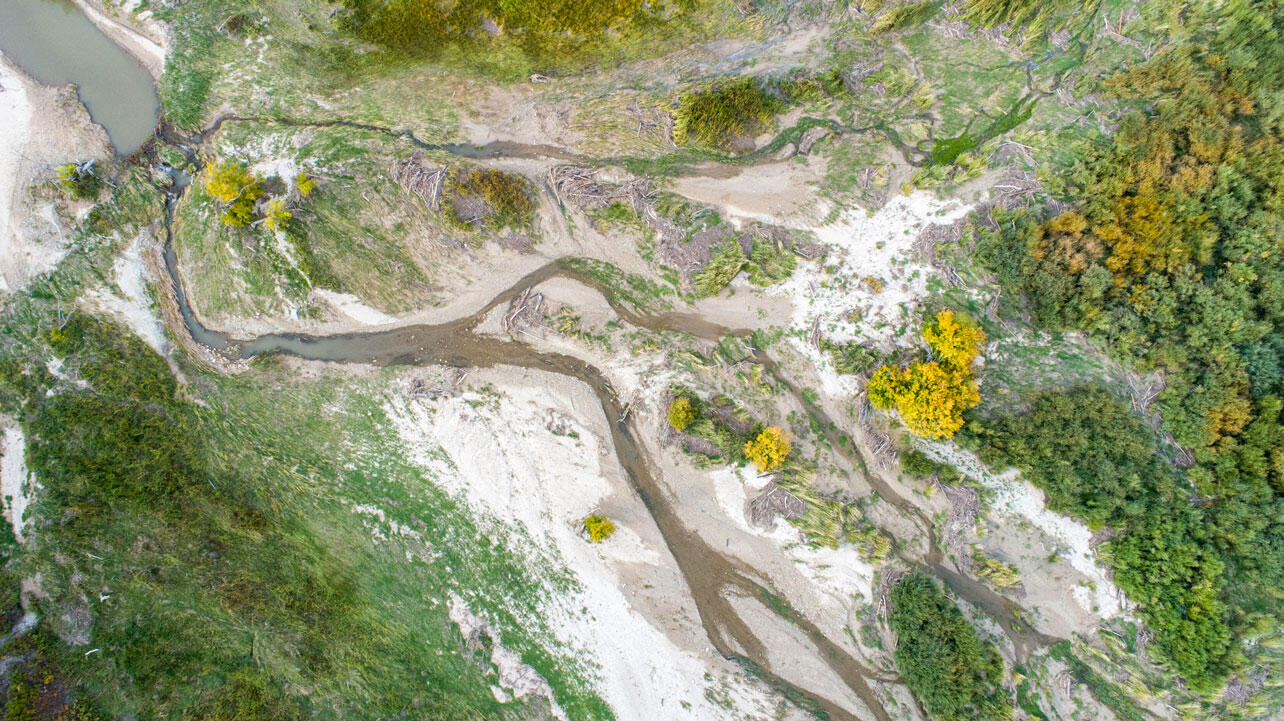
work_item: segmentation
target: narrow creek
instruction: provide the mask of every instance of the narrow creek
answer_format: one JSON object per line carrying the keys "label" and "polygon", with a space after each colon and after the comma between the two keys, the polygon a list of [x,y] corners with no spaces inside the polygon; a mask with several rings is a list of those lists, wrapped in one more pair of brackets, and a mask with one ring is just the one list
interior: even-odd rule
{"label": "narrow creek", "polygon": [[[538,352],[523,344],[476,334],[475,328],[493,308],[510,303],[524,289],[555,277],[568,277],[597,286],[552,262],[534,271],[497,295],[474,315],[444,324],[410,326],[376,332],[321,336],[292,333],[266,335],[240,342],[221,332],[205,328],[194,315],[182,285],[172,245],[165,244],[165,264],[186,329],[197,342],[229,357],[244,359],[267,353],[286,353],[309,360],[391,366],[446,365],[460,367],[515,366],[560,374],[583,382],[593,390],[608,422],[616,455],[631,484],[651,514],[692,595],[708,639],[724,658],[748,660],[774,684],[788,687],[809,698],[836,720],[857,718],[832,702],[791,684],[771,673],[766,647],[734,609],[729,596],[733,594],[761,601],[763,588],[753,578],[753,570],[722,555],[686,528],[655,479],[649,462],[636,440],[615,390],[599,369],[571,355]],[[800,614],[793,613],[785,620],[797,626],[818,646],[821,658],[869,708],[876,721],[890,721],[890,717],[868,682],[897,680],[867,668],[831,640]],[[704,337],[720,338],[728,330],[691,315],[675,314],[648,318],[617,307],[624,317]]]}
{"label": "narrow creek", "polygon": [[[447,365],[457,367],[489,367],[505,365],[557,373],[583,382],[593,390],[606,417],[617,457],[633,488],[650,512],[690,591],[710,642],[724,658],[747,661],[771,683],[807,698],[834,719],[855,721],[858,717],[831,701],[772,674],[767,647],[733,608],[735,596],[761,602],[775,590],[763,586],[755,570],[717,551],[684,525],[656,478],[646,454],[636,440],[623,405],[602,371],[581,359],[561,354],[539,352],[522,343],[476,334],[476,328],[493,309],[511,303],[522,291],[556,277],[572,278],[599,291],[623,321],[648,330],[681,332],[714,343],[729,335],[745,338],[753,331],[725,327],[688,312],[641,313],[620,305],[600,282],[551,262],[522,277],[470,316],[437,325],[412,325],[377,331],[326,335],[276,332],[242,340],[204,326],[194,313],[183,284],[170,232],[173,210],[186,188],[169,188],[163,261],[185,331],[198,343],[230,359],[248,359],[261,354],[283,353],[311,360],[391,366]],[[858,453],[829,438],[861,470],[877,494],[914,520],[929,538],[926,558],[898,550],[902,562],[942,579],[959,596],[994,618],[1012,638],[1018,658],[1056,641],[1036,631],[1020,618],[1018,605],[944,564],[932,520],[865,467]],[[762,605],[804,634],[817,647],[817,656],[864,704],[875,721],[890,721],[890,716],[871,683],[900,683],[899,677],[867,667],[785,602]],[[579,160],[563,152],[551,154],[543,146],[470,146],[424,143],[408,131],[338,121],[333,123],[297,123],[301,125],[339,125],[376,131],[420,146],[471,158],[528,157]],[[801,406],[816,414],[828,430],[837,428],[823,412],[808,401],[768,354],[756,349],[753,356],[776,376]],[[178,139],[164,127],[158,135],[196,160],[190,148],[201,144],[227,120],[252,120],[230,117],[221,119],[196,138]]]}
{"label": "narrow creek", "polygon": [[[204,326],[194,313],[184,287],[172,241],[167,237],[162,256],[185,331],[198,343],[228,358],[247,359],[261,354],[282,353],[317,361],[395,366],[448,365],[458,367],[489,367],[504,365],[541,370],[577,379],[592,388],[606,417],[617,457],[635,491],[649,510],[694,599],[706,636],[724,658],[748,661],[774,685],[786,687],[808,699],[834,719],[855,721],[856,717],[833,702],[772,674],[767,647],[735,610],[732,599],[739,596],[760,602],[775,590],[764,587],[754,569],[715,550],[685,526],[660,485],[611,384],[600,370],[581,359],[561,354],[539,352],[522,343],[476,334],[475,329],[493,309],[511,303],[522,291],[556,277],[570,278],[598,290],[624,322],[653,331],[681,332],[714,343],[729,335],[746,338],[752,329],[728,328],[688,312],[641,313],[621,305],[599,281],[551,262],[522,277],[470,316],[437,325],[415,325],[368,332],[325,335],[274,332],[243,340]],[[928,537],[927,557],[918,559],[905,549],[897,552],[903,563],[940,578],[958,595],[994,618],[1012,638],[1018,658],[1056,641],[1039,633],[1020,618],[1018,605],[944,564],[932,520],[865,467],[859,453],[830,438],[831,443],[862,471],[876,493],[918,524]],[[785,602],[763,605],[804,634],[817,647],[817,655],[868,709],[873,721],[890,721],[890,716],[871,683],[899,683],[899,677],[868,668]],[[536,157],[565,161],[581,160],[577,156],[541,146],[474,146],[424,143],[409,131],[339,121],[318,123],[285,121],[287,125],[339,125],[378,132],[427,148],[469,158]],[[832,436],[837,426],[807,399],[770,356],[755,348],[753,357],[773,373],[801,406],[812,412]],[[223,117],[199,136],[180,143],[162,128],[161,137],[186,148],[201,144],[226,121],[254,121],[263,119]],[[166,228],[184,188],[171,189]]]}
{"label": "narrow creek", "polygon": [[[593,390],[605,415],[620,464],[654,520],[691,593],[710,642],[725,658],[750,661],[771,683],[787,687],[808,698],[835,719],[857,718],[836,704],[773,675],[766,646],[735,610],[731,599],[738,596],[761,602],[766,591],[755,570],[719,552],[685,527],[660,484],[611,383],[597,367],[569,355],[538,352],[525,344],[479,335],[475,328],[492,309],[510,303],[521,291],[555,277],[568,277],[600,290],[623,321],[654,331],[679,331],[714,343],[728,335],[746,337],[751,330],[726,328],[689,313],[644,314],[623,308],[594,280],[551,263],[523,277],[471,316],[439,325],[417,325],[372,332],[322,336],[280,332],[243,340],[204,326],[195,315],[183,285],[174,248],[167,238],[162,255],[185,330],[196,342],[226,357],[244,359],[267,353],[285,353],[310,360],[390,366],[446,365],[460,367],[512,366],[553,372],[583,382]],[[156,125],[161,111],[154,84],[143,68],[99,30],[68,0],[3,0],[4,22],[0,24],[0,51],[42,83],[54,85],[74,83],[93,120],[104,126],[119,154],[129,154],[154,134],[185,151],[206,141],[227,121],[314,127],[339,126],[374,132],[467,159],[532,158],[595,165],[625,160],[588,158],[555,146],[498,142],[483,146],[425,142],[408,130],[337,120],[312,121],[234,116],[221,117],[195,138],[181,138],[164,124]],[[902,562],[938,577],[962,598],[997,620],[1014,643],[1018,659],[1057,640],[1040,633],[1019,617],[1020,606],[945,565],[932,519],[880,479],[878,473],[864,472],[874,492],[915,522],[928,538],[928,552],[921,558],[903,548],[897,552]],[[891,720],[871,683],[900,683],[896,676],[866,667],[785,602],[783,608],[765,604],[785,622],[798,628],[817,646],[818,656],[866,706],[875,721]],[[865,468],[859,451],[837,441],[838,426],[804,395],[766,352],[754,349],[753,357],[776,377],[801,406],[823,423],[832,445],[859,469]],[[774,161],[776,152],[807,127],[800,126],[781,133],[769,146],[721,164],[700,159],[679,172],[719,177],[738,174],[742,165]],[[839,135],[876,131],[894,135],[879,124],[858,129],[815,118],[806,119]],[[181,184],[170,200],[166,221],[167,233],[174,204],[183,191]]]}

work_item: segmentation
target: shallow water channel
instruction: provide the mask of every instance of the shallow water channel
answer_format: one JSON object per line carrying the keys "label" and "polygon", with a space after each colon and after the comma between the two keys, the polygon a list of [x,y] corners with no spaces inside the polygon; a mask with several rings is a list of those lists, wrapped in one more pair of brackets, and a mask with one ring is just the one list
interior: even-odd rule
{"label": "shallow water channel", "polygon": [[119,155],[129,155],[153,135],[160,113],[160,104],[151,76],[131,55],[114,43],[68,0],[0,0],[0,53],[41,83],[53,86],[74,84],[92,119],[105,128]]}

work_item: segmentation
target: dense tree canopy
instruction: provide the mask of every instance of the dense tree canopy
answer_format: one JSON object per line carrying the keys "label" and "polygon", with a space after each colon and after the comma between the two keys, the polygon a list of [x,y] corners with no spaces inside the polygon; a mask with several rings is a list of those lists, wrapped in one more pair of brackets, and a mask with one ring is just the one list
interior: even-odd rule
{"label": "dense tree canopy", "polygon": [[900,675],[929,716],[936,721],[1000,721],[1012,718],[1012,707],[1000,685],[1003,678],[1003,663],[994,645],[982,642],[959,610],[929,577],[915,573],[893,586],[889,599],[891,607],[890,623],[898,638],[894,658]]}
{"label": "dense tree canopy", "polygon": [[[1032,302],[1035,321],[1044,327],[1085,329],[1111,353],[1138,368],[1163,370],[1166,386],[1158,401],[1165,428],[1198,462],[1186,474],[1191,488],[1177,492],[1172,470],[1156,471],[1127,435],[1148,436],[1138,421],[1130,432],[1121,412],[1100,413],[1102,401],[1089,395],[1040,402],[1019,433],[1002,422],[988,426],[990,453],[1028,471],[1060,508],[1128,530],[1112,547],[1118,582],[1142,604],[1175,668],[1196,688],[1210,689],[1243,659],[1230,638],[1250,638],[1277,626],[1284,576],[1284,431],[1280,415],[1284,360],[1284,42],[1284,7],[1242,1],[1186,3],[1170,16],[1172,42],[1151,59],[1117,73],[1107,90],[1138,108],[1123,118],[1115,134],[1082,148],[1072,169],[1047,178],[1049,189],[1074,207],[1053,217],[1026,210],[996,215],[997,227],[981,232],[978,252],[1005,286],[1023,291]],[[1051,422],[1048,432],[1070,429],[1065,438],[1044,437],[1037,428]],[[1097,445],[1113,446],[1104,456]]]}
{"label": "dense tree canopy", "polygon": [[1117,583],[1139,607],[1140,613],[1157,631],[1156,648],[1195,687],[1208,688],[1228,669],[1230,645],[1229,615],[1224,598],[1224,565],[1209,534],[1209,514],[1189,502],[1187,489],[1176,468],[1156,455],[1151,432],[1124,404],[1102,389],[1082,388],[1071,391],[1050,393],[1036,399],[1029,414],[992,419],[972,419],[959,441],[978,450],[988,465],[1020,468],[1026,478],[1048,494],[1050,509],[1086,519],[1094,528],[1111,527],[1123,533],[1107,548]]}

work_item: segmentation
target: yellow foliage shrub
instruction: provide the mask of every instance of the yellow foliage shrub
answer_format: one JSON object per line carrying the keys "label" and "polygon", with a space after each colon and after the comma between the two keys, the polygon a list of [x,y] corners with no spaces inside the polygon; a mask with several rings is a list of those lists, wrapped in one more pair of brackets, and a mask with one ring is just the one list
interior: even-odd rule
{"label": "yellow foliage shrub", "polygon": [[678,431],[684,431],[697,417],[697,412],[689,397],[679,396],[672,401],[668,410],[668,421],[671,427]]}
{"label": "yellow foliage shrub", "polygon": [[985,332],[972,323],[964,316],[962,320],[953,310],[947,309],[938,313],[932,322],[927,324],[923,330],[923,338],[935,351],[944,364],[957,368],[966,368],[978,354],[986,339]]}
{"label": "yellow foliage shrub", "polygon": [[791,444],[783,429],[777,426],[772,426],[765,429],[754,439],[745,444],[745,452],[749,459],[754,462],[760,472],[765,472],[780,466],[791,450]]}
{"label": "yellow foliage shrub", "polygon": [[263,222],[266,227],[273,230],[285,227],[293,217],[292,212],[287,209],[285,199],[281,198],[274,198],[268,202],[264,216]]}
{"label": "yellow foliage shrub", "polygon": [[614,524],[610,519],[596,515],[590,515],[584,519],[585,530],[587,531],[590,541],[594,543],[599,543],[608,539],[615,533],[616,529]]}
{"label": "yellow foliage shrub", "polygon": [[218,202],[222,221],[228,226],[239,227],[248,225],[253,221],[256,201],[263,196],[264,192],[259,177],[241,165],[231,161],[224,160],[210,165],[205,171],[204,188]]}
{"label": "yellow foliage shrub", "polygon": [[899,412],[906,427],[918,435],[935,439],[952,437],[963,425],[962,413],[979,403],[979,392],[970,370],[966,367],[949,367],[937,362],[917,362],[904,369],[886,365],[878,369],[868,383],[867,390],[870,403],[880,409],[894,409]]}
{"label": "yellow foliage shrub", "polygon": [[317,180],[309,175],[305,172],[300,172],[296,177],[295,182],[295,186],[301,197],[306,198],[315,190],[317,184]]}

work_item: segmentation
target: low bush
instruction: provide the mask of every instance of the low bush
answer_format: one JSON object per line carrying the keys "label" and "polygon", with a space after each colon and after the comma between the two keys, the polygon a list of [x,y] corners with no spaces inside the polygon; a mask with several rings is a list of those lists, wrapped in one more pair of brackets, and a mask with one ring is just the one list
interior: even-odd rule
{"label": "low bush", "polygon": [[746,77],[702,90],[686,92],[682,95],[675,115],[674,140],[680,144],[693,144],[724,152],[751,149],[753,137],[769,129],[771,119],[784,109],[784,102],[763,89],[755,79]]}
{"label": "low bush", "polygon": [[796,266],[797,259],[793,251],[780,241],[770,242],[763,240],[756,240],[753,245],[746,267],[751,282],[760,286],[768,286],[787,279],[791,276]]}
{"label": "low bush", "polygon": [[977,552],[973,559],[975,570],[977,576],[988,581],[998,588],[1008,588],[1018,585],[1021,581],[1018,570],[1012,565]]}
{"label": "low bush", "polygon": [[924,327],[923,335],[940,361],[918,361],[904,368],[888,365],[878,368],[866,386],[870,404],[879,409],[897,409],[906,427],[918,435],[935,439],[952,437],[964,424],[963,413],[978,404],[980,399],[971,364],[985,338],[984,332],[965,321],[960,321],[953,311],[943,310]]}
{"label": "low bush", "polygon": [[743,268],[747,259],[736,239],[730,239],[716,249],[705,268],[693,276],[693,283],[698,294],[707,297],[716,295],[731,282]]}
{"label": "low bush", "polygon": [[900,454],[901,469],[905,472],[911,475],[926,478],[936,472],[937,464],[920,451],[914,450],[910,450]]}
{"label": "low bush", "polygon": [[598,543],[605,541],[615,534],[616,528],[614,524],[610,519],[596,515],[590,515],[584,519],[585,529],[591,542]]}
{"label": "low bush", "polygon": [[835,371],[841,375],[857,375],[874,366],[878,361],[878,356],[855,341],[839,344],[821,336],[820,343],[820,349],[828,354],[835,367]]}
{"label": "low bush", "polygon": [[757,467],[760,472],[766,472],[780,467],[791,450],[791,444],[783,429],[778,426],[771,426],[763,430],[752,440],[744,445],[745,454]]}
{"label": "low bush", "polygon": [[230,160],[220,160],[205,169],[204,188],[218,203],[221,219],[227,226],[242,227],[250,225],[255,219],[255,205],[265,194],[261,179],[241,164]]}
{"label": "low bush", "polygon": [[686,396],[679,396],[670,403],[668,411],[668,422],[672,428],[680,432],[685,430],[696,420],[698,413],[690,398]]}
{"label": "low bush", "polygon": [[533,225],[536,206],[525,179],[518,175],[493,168],[458,169],[452,173],[448,183],[448,202],[444,204],[446,219],[457,228],[476,230],[497,230],[502,228],[527,229]]}
{"label": "low bush", "polygon": [[76,200],[95,200],[103,186],[102,180],[95,174],[92,161],[83,164],[69,163],[59,166],[57,170],[57,177],[59,185],[70,198]]}

